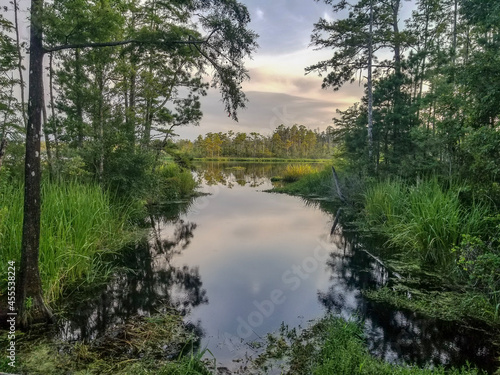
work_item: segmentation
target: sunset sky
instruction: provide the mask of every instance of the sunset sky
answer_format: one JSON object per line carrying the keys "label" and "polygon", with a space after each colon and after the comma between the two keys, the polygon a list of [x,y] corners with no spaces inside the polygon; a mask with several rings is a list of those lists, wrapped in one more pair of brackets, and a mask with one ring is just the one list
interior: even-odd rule
{"label": "sunset sky", "polygon": [[252,60],[248,60],[246,65],[249,70],[251,79],[243,84],[244,90],[249,100],[247,108],[239,112],[239,122],[232,121],[225,112],[218,92],[212,89],[202,102],[202,108],[204,115],[199,127],[189,126],[178,129],[179,138],[195,139],[197,135],[206,133],[232,130],[236,132],[249,132],[256,131],[262,134],[269,134],[281,123],[287,125],[302,124],[310,128],[323,130],[331,124],[337,108],[344,109],[361,99],[362,87],[357,84],[347,85],[337,92],[321,89],[322,79],[315,74],[304,75],[304,68],[330,56],[332,51],[316,51],[309,46],[313,25],[320,17],[333,18],[331,6],[311,0],[239,0],[248,7],[252,20],[250,28],[259,34],[258,42],[259,46]]}

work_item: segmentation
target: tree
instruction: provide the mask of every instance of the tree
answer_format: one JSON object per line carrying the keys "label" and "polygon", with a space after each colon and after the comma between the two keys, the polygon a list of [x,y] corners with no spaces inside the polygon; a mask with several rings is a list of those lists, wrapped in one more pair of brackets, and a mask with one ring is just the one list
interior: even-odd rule
{"label": "tree", "polygon": [[349,13],[348,18],[331,21],[322,18],[315,24],[311,40],[311,44],[320,48],[330,48],[334,51],[331,59],[325,60],[306,68],[306,74],[315,71],[320,74],[328,72],[323,81],[322,88],[332,87],[336,91],[347,82],[355,82],[357,72],[367,71],[367,87],[368,105],[367,110],[368,148],[369,158],[371,163],[373,148],[373,98],[372,94],[373,80],[372,74],[376,51],[384,46],[386,38],[388,25],[384,16],[384,8],[375,0],[362,0],[353,6],[344,0],[334,4],[332,0],[324,0],[326,4],[331,4],[335,13],[348,9]]}
{"label": "tree", "polygon": [[[28,122],[26,137],[25,178],[25,196],[21,261],[17,290],[17,305],[20,325],[27,325],[29,320],[45,321],[51,318],[51,313],[44,303],[38,263],[40,227],[40,189],[41,175],[40,152],[41,116],[43,101],[43,57],[45,53],[58,51],[131,45],[148,50],[158,50],[174,55],[182,53],[191,53],[202,65],[207,64],[215,70],[211,86],[219,88],[226,109],[237,121],[237,110],[245,105],[246,98],[241,88],[241,82],[249,77],[243,63],[243,59],[252,53],[256,46],[255,40],[256,34],[246,28],[251,19],[245,6],[230,0],[167,2],[162,3],[175,19],[167,29],[155,30],[142,29],[124,40],[94,40],[90,31],[95,23],[99,24],[100,19],[94,19],[89,23],[77,24],[79,28],[70,30],[59,29],[59,38],[57,32],[48,39],[52,42],[49,46],[43,46],[44,6],[43,0],[32,0],[30,15],[30,43]],[[203,38],[199,32],[189,27],[190,19],[194,13],[207,36]],[[26,305],[27,299],[31,300],[29,314]]]}

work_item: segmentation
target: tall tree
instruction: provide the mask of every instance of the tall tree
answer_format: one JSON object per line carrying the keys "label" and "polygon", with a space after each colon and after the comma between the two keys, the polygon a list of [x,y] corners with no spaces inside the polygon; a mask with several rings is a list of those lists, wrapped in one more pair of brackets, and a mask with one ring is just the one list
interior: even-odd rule
{"label": "tall tree", "polygon": [[375,53],[385,46],[389,25],[386,20],[383,4],[379,1],[373,0],[361,0],[353,5],[344,0],[337,2],[330,0],[323,1],[332,6],[334,12],[349,11],[347,18],[330,21],[322,18],[315,24],[311,40],[311,44],[321,49],[326,48],[334,50],[332,58],[320,62],[306,68],[306,74],[317,71],[320,75],[327,72],[323,80],[322,87],[337,90],[347,82],[355,82],[358,71],[360,74],[366,70],[368,75],[367,80],[368,112],[367,120],[368,148],[368,157],[372,165],[373,141],[373,70],[376,60]]}
{"label": "tall tree", "polygon": [[[24,325],[28,323],[27,299],[31,300],[29,318],[36,320],[50,320],[51,312],[44,304],[38,263],[40,228],[40,186],[41,176],[40,153],[41,115],[43,100],[43,57],[45,53],[71,49],[96,48],[130,45],[136,45],[148,49],[158,49],[174,55],[179,53],[182,49],[191,51],[201,61],[206,60],[215,71],[212,81],[212,86],[219,87],[226,110],[232,113],[232,118],[237,119],[237,110],[245,105],[246,98],[241,89],[241,83],[248,75],[243,63],[244,58],[252,53],[256,46],[255,40],[256,34],[246,28],[251,19],[245,6],[233,0],[215,0],[208,2],[191,1],[181,2],[162,2],[163,6],[169,9],[173,20],[168,29],[155,31],[142,29],[131,38],[122,40],[93,40],[91,30],[92,25],[85,25],[81,30],[59,30],[60,38],[52,37],[51,42],[58,42],[63,44],[53,43],[49,46],[43,47],[44,9],[43,0],[32,0],[30,14],[30,44],[28,120],[26,139],[25,178],[25,196],[21,258],[17,292],[17,304],[19,315],[19,322]],[[191,17],[195,13],[203,30],[199,31],[192,28]],[[93,19],[94,25],[98,25],[107,19]],[[201,32],[206,33],[206,37],[201,37]],[[83,2],[83,6],[88,6],[87,2]]]}

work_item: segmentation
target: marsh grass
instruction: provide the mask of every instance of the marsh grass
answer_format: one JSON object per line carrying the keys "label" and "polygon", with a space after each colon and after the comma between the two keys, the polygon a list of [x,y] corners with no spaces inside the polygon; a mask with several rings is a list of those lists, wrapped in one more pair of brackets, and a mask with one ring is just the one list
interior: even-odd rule
{"label": "marsh grass", "polygon": [[286,182],[292,182],[297,181],[303,177],[311,174],[317,172],[317,168],[313,168],[310,164],[288,164],[283,174],[282,179]]}
{"label": "marsh grass", "polygon": [[[47,183],[42,186],[41,226],[40,245],[40,270],[46,301],[51,302],[61,296],[64,287],[71,283],[86,281],[92,282],[109,272],[109,264],[103,259],[109,254],[118,250],[133,238],[127,227],[127,219],[131,213],[125,204],[118,207],[112,203],[110,195],[97,185],[72,182]],[[0,242],[2,264],[7,264],[7,260],[16,260],[19,266],[23,216],[23,186],[5,186],[0,194]],[[7,270],[2,269],[2,274]]]}
{"label": "marsh grass", "polygon": [[334,197],[332,174],[330,166],[323,166],[318,169],[312,169],[309,173],[305,174],[297,181],[287,184],[283,187],[275,188],[273,191],[295,195],[311,196],[312,195],[328,197]]}
{"label": "marsh grass", "polygon": [[411,257],[415,257],[425,264],[435,265],[446,268],[453,264],[456,256],[452,251],[453,246],[458,244],[463,234],[477,235],[484,229],[484,218],[488,216],[489,208],[484,204],[473,203],[471,207],[464,208],[460,202],[459,195],[461,190],[460,185],[446,190],[441,187],[436,179],[431,180],[421,181],[415,185],[410,185],[400,180],[395,180],[378,183],[368,188],[365,194],[365,220],[370,229],[382,232],[388,238],[388,242],[394,249],[401,249]]}
{"label": "marsh grass", "polygon": [[191,196],[194,190],[197,186],[197,182],[189,171],[181,168],[176,163],[163,163],[157,170],[160,187],[160,195],[163,199],[170,200]]}

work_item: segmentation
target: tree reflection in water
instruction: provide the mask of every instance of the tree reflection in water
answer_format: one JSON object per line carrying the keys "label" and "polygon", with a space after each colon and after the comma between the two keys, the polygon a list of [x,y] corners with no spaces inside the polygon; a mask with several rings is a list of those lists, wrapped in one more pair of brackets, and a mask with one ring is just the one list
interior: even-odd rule
{"label": "tree reflection in water", "polygon": [[[186,222],[177,218],[189,207],[190,201],[179,206],[174,216],[169,216],[160,211],[149,215],[152,235],[150,241],[145,240],[125,250],[120,260],[121,270],[114,275],[111,282],[92,296],[80,301],[69,302],[69,306],[65,306],[66,311],[77,312],[61,320],[61,338],[69,341],[82,340],[93,340],[133,318],[139,316],[147,316],[165,312],[173,306],[179,310],[181,314],[188,314],[193,307],[209,302],[197,267],[174,267],[170,261],[173,256],[182,252],[189,244],[197,227],[196,223]],[[202,330],[199,321],[190,328],[202,338]],[[164,228],[174,228],[168,233]],[[175,223],[165,227],[166,222]]]}
{"label": "tree reflection in water", "polygon": [[329,255],[327,266],[331,273],[329,289],[325,291],[318,291],[318,299],[330,312],[338,314],[346,318],[358,316],[363,320],[369,348],[372,354],[390,361],[412,363],[420,366],[441,364],[459,366],[465,365],[467,361],[474,363],[488,371],[494,369],[494,355],[485,335],[479,331],[468,328],[456,323],[433,319],[425,318],[411,311],[396,310],[384,304],[370,301],[364,298],[360,291],[364,289],[377,288],[389,282],[389,275],[386,269],[363,250],[363,245],[356,242],[355,238],[346,239],[345,235],[334,234],[331,238],[337,249]]}

